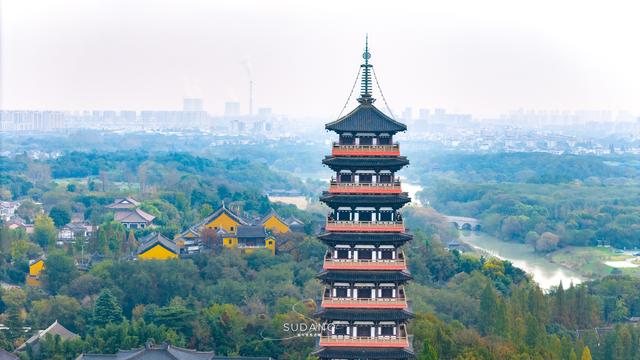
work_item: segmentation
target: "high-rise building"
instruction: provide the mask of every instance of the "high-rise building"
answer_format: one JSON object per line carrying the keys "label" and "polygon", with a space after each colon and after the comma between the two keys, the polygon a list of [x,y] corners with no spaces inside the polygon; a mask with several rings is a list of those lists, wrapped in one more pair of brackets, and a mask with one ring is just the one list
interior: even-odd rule
{"label": "high-rise building", "polygon": [[366,45],[363,56],[361,90],[358,107],[345,116],[327,124],[325,128],[338,134],[338,141],[333,144],[331,155],[324,158],[323,163],[336,173],[328,188],[319,199],[330,208],[323,233],[318,237],[329,247],[323,262],[323,271],[317,276],[324,284],[320,311],[316,314],[323,324],[315,355],[322,359],[415,359],[406,321],[412,317],[405,291],[405,283],[411,279],[402,246],[413,238],[405,230],[400,210],[411,198],[403,191],[396,173],[410,162],[400,154],[399,144],[392,142],[396,133],[406,131],[407,127],[384,114],[373,105],[370,54]]}
{"label": "high-rise building", "polygon": [[225,111],[224,113],[225,117],[234,116],[239,116],[240,114],[240,103],[238,102],[226,102],[225,105]]}
{"label": "high-rise building", "polygon": [[194,112],[199,112],[203,111],[203,100],[200,98],[184,98],[183,101],[183,111]]}
{"label": "high-rise building", "polygon": [[425,109],[421,108],[420,110],[419,108],[419,120],[426,120],[428,119],[430,115],[430,111],[429,109]]}
{"label": "high-rise building", "polygon": [[413,116],[413,109],[410,107],[405,107],[402,114],[402,119],[406,121],[411,121]]}

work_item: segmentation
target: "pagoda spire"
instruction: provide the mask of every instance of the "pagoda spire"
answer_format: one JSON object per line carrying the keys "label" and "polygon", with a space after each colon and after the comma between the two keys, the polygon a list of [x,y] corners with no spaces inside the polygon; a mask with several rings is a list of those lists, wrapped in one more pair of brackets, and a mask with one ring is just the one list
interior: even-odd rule
{"label": "pagoda spire", "polygon": [[365,43],[365,49],[363,55],[364,63],[360,65],[362,74],[361,81],[361,91],[360,98],[357,99],[359,103],[364,104],[371,104],[376,100],[372,97],[371,90],[372,92],[371,76],[372,66],[374,65],[369,64],[369,60],[371,57],[368,46],[368,35],[367,33]]}

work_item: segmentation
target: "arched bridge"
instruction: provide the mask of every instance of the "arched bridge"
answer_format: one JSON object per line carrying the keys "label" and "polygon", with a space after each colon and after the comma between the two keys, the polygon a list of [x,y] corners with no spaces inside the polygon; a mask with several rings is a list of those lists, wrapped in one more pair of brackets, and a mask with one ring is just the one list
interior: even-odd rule
{"label": "arched bridge", "polygon": [[468,230],[477,231],[481,230],[482,225],[479,219],[467,217],[449,216],[445,215],[446,221],[454,225],[457,229],[462,230]]}

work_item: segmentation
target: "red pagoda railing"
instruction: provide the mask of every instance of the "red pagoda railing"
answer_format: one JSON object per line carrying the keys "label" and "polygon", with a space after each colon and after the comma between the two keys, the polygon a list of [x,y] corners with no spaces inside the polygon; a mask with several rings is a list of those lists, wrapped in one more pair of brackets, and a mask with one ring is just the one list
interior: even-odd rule
{"label": "red pagoda railing", "polygon": [[402,193],[400,180],[387,183],[358,183],[338,182],[333,178],[330,183],[329,192],[332,193],[341,193],[364,194],[369,193],[374,194]]}
{"label": "red pagoda railing", "polygon": [[327,220],[325,231],[363,232],[404,232],[405,229],[402,221],[353,221],[331,220]]}
{"label": "red pagoda railing", "polygon": [[325,257],[323,267],[326,270],[336,269],[337,270],[407,270],[407,265],[403,253],[399,251],[397,259],[378,259],[374,260],[370,259],[360,259],[356,260],[352,259],[336,259],[329,257]]}
{"label": "red pagoda railing", "polygon": [[319,346],[327,346],[346,347],[350,346],[377,347],[396,347],[403,348],[409,346],[408,338],[404,336],[387,336],[365,337],[345,335],[335,335],[331,336],[321,336]]}
{"label": "red pagoda railing", "polygon": [[324,297],[322,303],[322,307],[327,308],[361,308],[384,309],[402,309],[407,308],[407,302],[404,297],[390,298],[338,298]]}
{"label": "red pagoda railing", "polygon": [[380,145],[346,145],[337,143],[333,143],[332,154],[334,156],[400,156],[400,149],[398,144]]}

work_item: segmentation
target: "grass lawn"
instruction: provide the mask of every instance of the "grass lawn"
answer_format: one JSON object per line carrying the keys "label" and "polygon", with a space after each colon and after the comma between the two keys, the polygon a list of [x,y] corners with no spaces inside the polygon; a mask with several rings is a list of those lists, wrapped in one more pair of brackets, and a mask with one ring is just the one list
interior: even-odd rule
{"label": "grass lawn", "polygon": [[[594,278],[611,274],[614,268],[605,264],[604,261],[623,261],[632,257],[629,255],[615,253],[612,248],[598,247],[566,247],[551,253],[547,256],[555,263],[561,264],[578,272],[585,277]],[[626,274],[631,274],[640,275],[640,268],[621,268],[620,270]]]}

